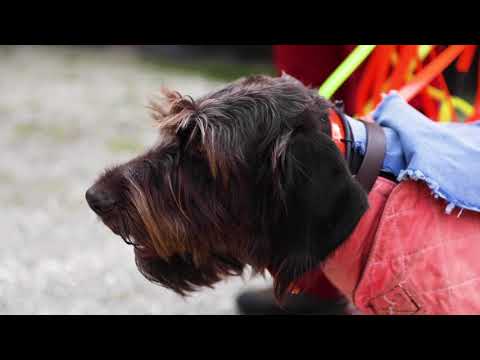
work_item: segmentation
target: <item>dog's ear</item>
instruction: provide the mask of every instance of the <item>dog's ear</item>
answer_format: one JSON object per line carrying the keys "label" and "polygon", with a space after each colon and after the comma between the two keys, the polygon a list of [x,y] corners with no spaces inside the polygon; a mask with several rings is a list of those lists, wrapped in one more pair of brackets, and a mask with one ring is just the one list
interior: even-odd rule
{"label": "dog's ear", "polygon": [[331,139],[323,133],[309,131],[296,133],[290,132],[278,140],[273,155],[274,178],[278,180],[274,187],[277,192],[277,197],[281,204],[278,208],[282,209],[273,224],[273,268],[275,272],[275,291],[277,298],[281,299],[292,283],[304,274],[318,266],[353,230],[357,223],[368,207],[368,202],[366,194],[358,183],[354,181],[341,154]]}
{"label": "dog's ear", "polygon": [[281,74],[281,78],[299,86],[301,86],[303,87],[304,85],[300,80],[291,75],[290,75],[284,71],[282,71]]}

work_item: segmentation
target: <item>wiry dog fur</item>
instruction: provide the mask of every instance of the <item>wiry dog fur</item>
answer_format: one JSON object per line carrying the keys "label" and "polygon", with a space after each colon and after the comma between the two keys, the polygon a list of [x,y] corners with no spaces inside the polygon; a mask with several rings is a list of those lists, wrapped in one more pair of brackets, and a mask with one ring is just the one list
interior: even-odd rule
{"label": "wiry dog fur", "polygon": [[127,242],[134,245],[136,262],[141,273],[149,279],[183,295],[203,286],[211,286],[225,276],[241,274],[247,264],[260,273],[269,269],[274,276],[276,297],[282,298],[291,283],[316,266],[347,237],[367,208],[366,194],[352,178],[344,160],[328,135],[327,111],[332,105],[292,77],[284,76],[277,78],[255,76],[242,79],[196,100],[164,89],[162,101],[152,101],[151,110],[160,130],[160,140],[150,150],[125,164],[107,170],[94,185],[96,189],[106,190],[115,201],[113,208],[99,214],[104,223]]}

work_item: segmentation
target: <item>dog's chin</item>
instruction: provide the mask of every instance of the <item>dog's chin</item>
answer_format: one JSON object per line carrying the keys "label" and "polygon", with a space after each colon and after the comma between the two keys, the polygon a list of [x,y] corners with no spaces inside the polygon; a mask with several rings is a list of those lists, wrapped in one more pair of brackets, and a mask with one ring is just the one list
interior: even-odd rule
{"label": "dog's chin", "polygon": [[120,225],[116,222],[112,221],[109,219],[107,219],[100,217],[100,219],[108,229],[110,229],[114,234],[123,238],[124,237],[126,237],[126,234],[122,233]]}
{"label": "dog's chin", "polygon": [[126,235],[122,234],[120,230],[118,230],[120,229],[114,226],[111,227],[109,227],[112,232],[116,235],[122,237],[127,237]]}

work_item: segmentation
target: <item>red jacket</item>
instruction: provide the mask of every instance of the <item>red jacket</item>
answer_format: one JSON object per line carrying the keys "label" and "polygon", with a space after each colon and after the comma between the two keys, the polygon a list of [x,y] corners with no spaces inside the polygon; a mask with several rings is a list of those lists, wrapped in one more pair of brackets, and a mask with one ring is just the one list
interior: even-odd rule
{"label": "red jacket", "polygon": [[361,312],[367,314],[480,314],[480,213],[465,211],[459,216],[444,214],[445,202],[432,196],[427,186],[420,182],[407,181],[396,184],[383,178],[378,179],[369,195],[370,208],[364,215],[351,235],[325,262],[321,267],[327,278],[350,299]]}

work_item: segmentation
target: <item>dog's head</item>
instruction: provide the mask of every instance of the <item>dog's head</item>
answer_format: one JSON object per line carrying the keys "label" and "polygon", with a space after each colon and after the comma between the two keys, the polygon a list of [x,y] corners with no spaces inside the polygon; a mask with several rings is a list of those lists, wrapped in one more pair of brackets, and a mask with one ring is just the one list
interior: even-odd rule
{"label": "dog's head", "polygon": [[152,102],[151,108],[160,130],[159,141],[150,150],[125,164],[107,170],[87,192],[87,199],[91,207],[111,230],[133,245],[138,268],[148,279],[171,289],[182,295],[202,286],[211,286],[225,276],[241,274],[247,264],[260,273],[267,269],[274,275],[276,296],[281,298],[293,282],[315,267],[348,236],[367,207],[366,194],[352,178],[342,156],[328,135],[328,110],[332,105],[292,77],[284,76],[277,78],[255,76],[242,79],[196,100],[165,90],[161,101]]}

